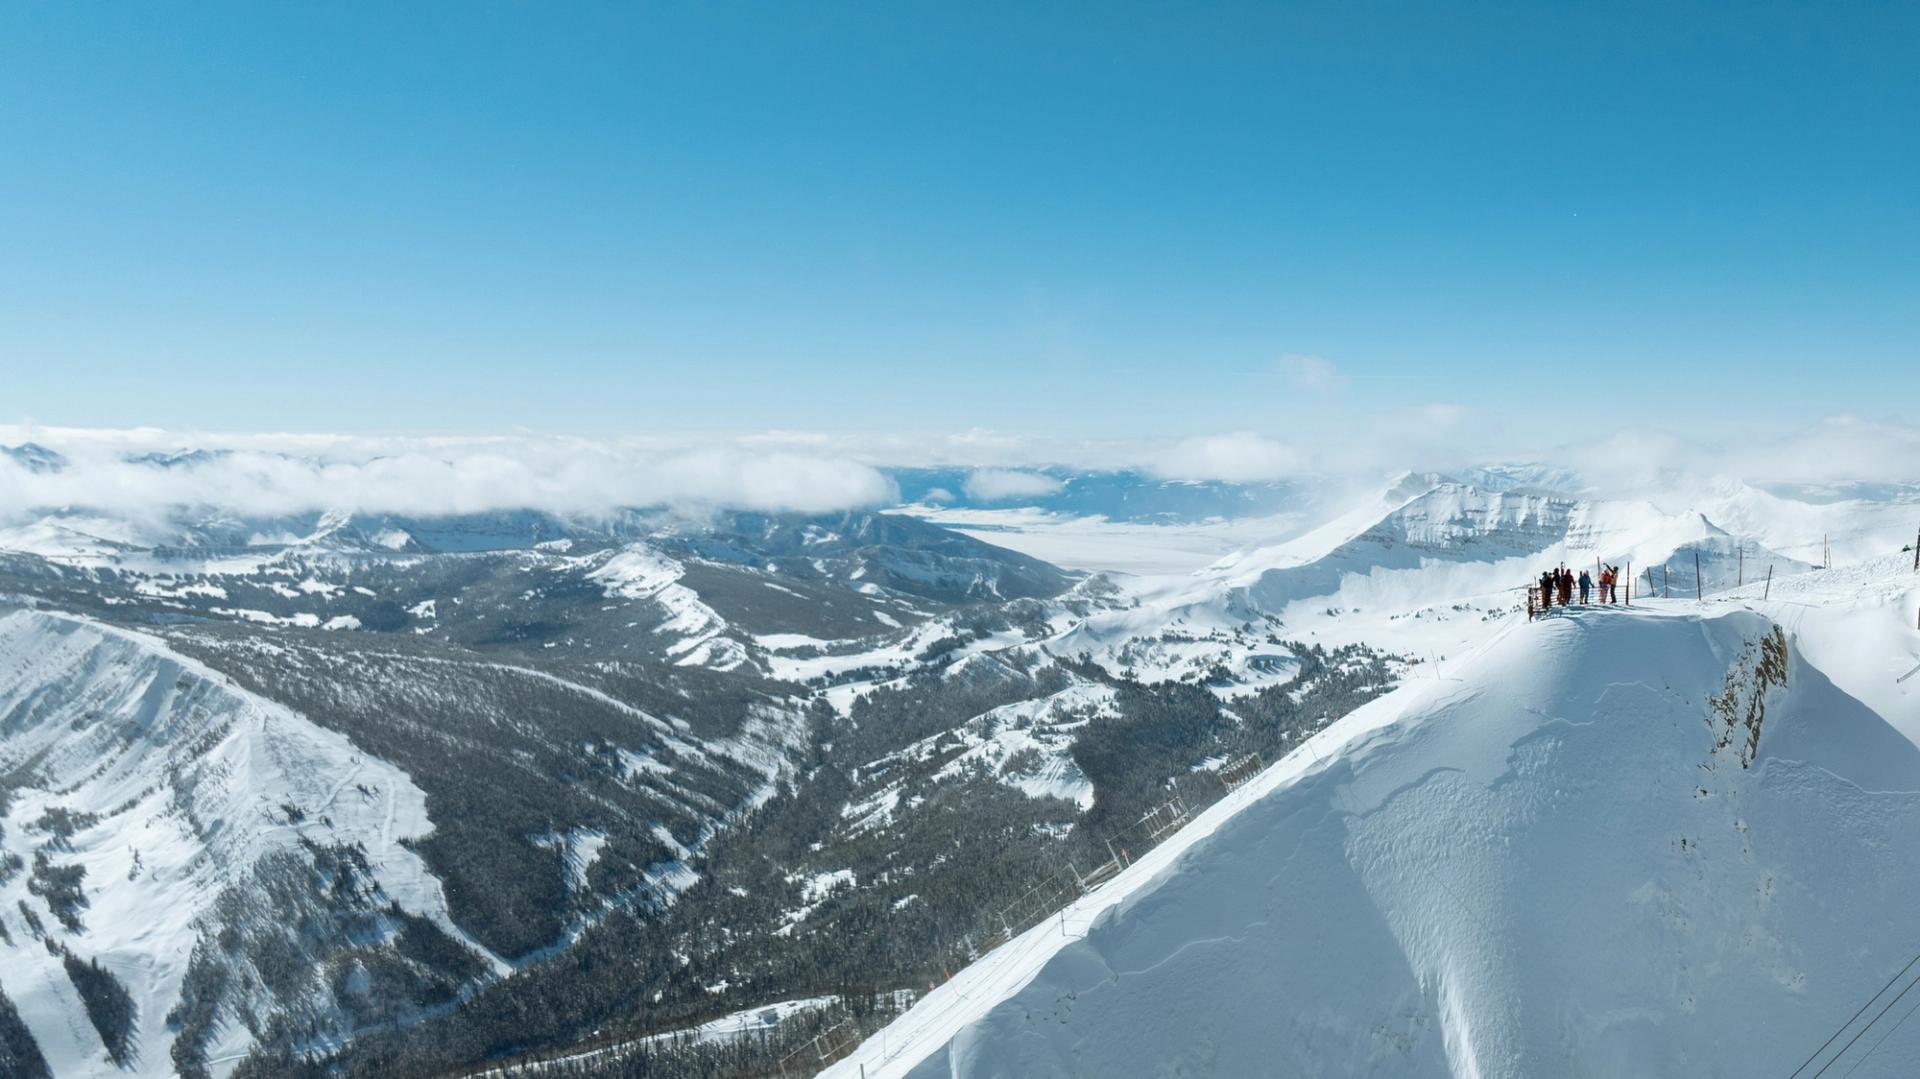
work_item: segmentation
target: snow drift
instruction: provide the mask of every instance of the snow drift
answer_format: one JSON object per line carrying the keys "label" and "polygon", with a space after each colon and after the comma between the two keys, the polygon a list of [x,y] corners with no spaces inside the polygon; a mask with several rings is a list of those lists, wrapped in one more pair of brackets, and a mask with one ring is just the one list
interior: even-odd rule
{"label": "snow drift", "polygon": [[[1350,715],[1201,819],[1091,900],[1108,908],[1073,940],[1073,909],[1003,948],[1020,961],[976,963],[828,1074],[933,1076],[1304,1075],[1501,1077],[1657,1074],[1735,1077],[1790,1072],[1920,948],[1920,923],[1911,914],[1920,879],[1910,840],[1920,832],[1920,750],[1807,662],[1773,621],[1747,610],[1715,616],[1595,608],[1539,625],[1514,624],[1441,680],[1415,683]],[[1904,1074],[1920,1048],[1920,1023],[1898,1030],[1858,1074]],[[1882,1031],[1854,1046],[1849,1068]]]}

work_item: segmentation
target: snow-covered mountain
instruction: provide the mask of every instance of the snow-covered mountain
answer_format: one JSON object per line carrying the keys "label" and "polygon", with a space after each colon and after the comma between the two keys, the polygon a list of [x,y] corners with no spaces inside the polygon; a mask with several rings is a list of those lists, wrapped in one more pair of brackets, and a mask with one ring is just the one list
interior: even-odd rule
{"label": "snow-covered mountain", "polygon": [[[424,794],[404,772],[290,710],[252,694],[153,637],[61,615],[20,610],[0,618],[0,759],[8,775],[0,794],[0,894],[7,959],[1,984],[53,1074],[164,1073],[238,1056],[270,1028],[297,1030],[300,1038],[338,1037],[385,1017],[392,1004],[364,987],[387,981],[426,996],[451,994],[461,978],[409,954],[434,951],[461,957],[468,977],[505,964],[451,921],[441,882],[409,845],[433,831]],[[113,980],[69,978],[70,969],[99,965]],[[95,985],[111,985],[98,1000],[85,995]]]}
{"label": "snow-covered mountain", "polygon": [[1339,644],[1360,642],[1425,658],[1451,653],[1482,638],[1488,622],[1524,608],[1526,586],[1546,569],[1563,565],[1597,574],[1602,562],[1632,573],[1634,593],[1695,595],[1697,581],[1708,595],[1771,575],[1779,579],[1808,569],[1807,564],[1723,529],[1698,511],[1666,512],[1649,502],[1576,499],[1556,495],[1484,489],[1444,477],[1409,475],[1331,520],[1282,543],[1240,551],[1190,575],[1139,580],[1133,587],[1136,605],[1093,615],[1058,643],[1064,653],[1086,652],[1111,664],[1176,672],[1215,667],[1243,671],[1275,634]]}
{"label": "snow-covered mountain", "polygon": [[1188,524],[1224,518],[1265,517],[1316,507],[1326,496],[1319,480],[1236,482],[1164,478],[1135,470],[1079,470],[1054,467],[1034,470],[980,470],[956,468],[898,468],[886,470],[904,503],[958,510],[1019,506],[1068,517],[1096,516],[1109,521],[1133,523]]}
{"label": "snow-covered mountain", "polygon": [[1726,531],[1698,511],[1667,513],[1646,502],[1596,501],[1488,490],[1450,481],[1433,486],[1324,552],[1310,552],[1298,543],[1249,554],[1220,566],[1220,575],[1262,609],[1278,612],[1295,602],[1356,594],[1458,597],[1513,588],[1554,564],[1597,570],[1599,561],[1636,572],[1657,568],[1656,581],[1680,568],[1688,594],[1694,592],[1694,554],[1708,592],[1738,584],[1749,561],[1756,577],[1771,563],[1781,575],[1806,569],[1806,564]]}
{"label": "snow-covered mountain", "polygon": [[67,464],[65,457],[57,451],[32,442],[27,442],[13,446],[0,446],[0,457],[9,460],[29,472],[40,474],[61,471]]}
{"label": "snow-covered mountain", "polygon": [[[257,1051],[280,1063],[243,1065],[265,1071],[442,1013],[461,999],[520,982],[554,956],[615,948],[594,941],[677,904],[696,920],[714,899],[680,899],[713,872],[700,867],[717,839],[790,791],[820,747],[818,708],[910,670],[951,668],[962,692],[1017,693],[1031,678],[1021,667],[970,661],[1043,632],[1075,575],[912,518],[709,514],[694,518],[633,514],[579,523],[532,512],[450,520],[347,515],[238,520],[190,510],[159,524],[65,510],[38,519],[46,547],[0,554],[0,843],[0,950],[23,958],[0,965],[0,1062],[22,1074],[227,1074]],[[730,1004],[722,975],[672,989],[681,1011]],[[780,891],[807,887],[798,877],[756,905],[777,922]]]}
{"label": "snow-covered mountain", "polygon": [[[1555,799],[1471,756],[1513,758],[1592,734],[1567,680],[1648,684],[1672,730],[1758,627],[1716,615],[1745,604],[1785,630],[1794,709],[1822,673],[1911,738],[1920,738],[1919,637],[1895,525],[1911,508],[1901,491],[1800,495],[1735,485],[1607,499],[1560,469],[1505,465],[1460,477],[1407,473],[1366,492],[1274,488],[1230,517],[1195,519],[1245,493],[1112,474],[1060,484],[1033,505],[985,493],[1040,488],[1031,477],[990,478],[972,500],[923,501],[906,514],[630,509],[577,517],[524,509],[441,517],[341,511],[263,514],[195,505],[132,516],[76,505],[38,508],[0,523],[0,815],[10,861],[0,872],[0,1072],[224,1076],[434,1076],[492,1069],[765,1073],[828,1027],[866,1030],[921,990],[1048,949],[1000,943],[1014,928],[1169,833],[1141,828],[1167,805],[1212,810],[1079,904],[1113,907],[1230,813],[1321,769],[1384,777],[1432,748],[1435,775],[1487,776],[1486,793],[1425,807],[1466,834],[1510,834]],[[1378,1036],[1455,1066],[1433,956],[1400,941],[1386,916],[1323,932],[1406,982],[1354,982],[1420,1018]],[[1384,831],[1364,864],[1313,845],[1394,803],[1349,780],[1298,841],[1319,879],[1301,897],[1415,903],[1367,874],[1399,856]],[[1542,568],[1631,562],[1636,606],[1526,625],[1521,590]],[[1475,1008],[1534,994],[1533,976],[1475,956]],[[1551,859],[1477,869],[1475,904],[1505,905],[1527,869],[1565,870]],[[1468,947],[1428,909],[1410,931],[1451,956]],[[1539,669],[1530,699],[1465,660]],[[1468,726],[1513,734],[1508,748],[1446,743],[1439,733]],[[1837,568],[1782,554],[1818,524]],[[1322,1033],[1378,1015],[1332,992]],[[1383,693],[1361,727],[1301,742]],[[1663,654],[1646,676],[1612,674],[1643,645]],[[1490,1025],[1488,1059],[1533,1051]],[[1075,905],[1054,928],[1084,931],[1092,908]],[[1645,567],[1677,598],[1647,603]],[[1117,518],[1084,511],[1111,498],[1137,507]],[[1258,761],[1282,763],[1231,795]]]}
{"label": "snow-covered mountain", "polygon": [[[1727,602],[1700,614],[1689,604],[1586,610],[1539,624],[1510,623],[1474,654],[1349,715],[1104,888],[963,972],[826,1075],[1305,1074],[1447,1076],[1783,1074],[1841,1030],[1824,1063],[1861,1027],[1841,1025],[1920,950],[1920,932],[1907,914],[1920,872],[1908,849],[1920,823],[1920,751],[1875,711],[1838,689],[1762,608]],[[1920,1049],[1920,1026],[1895,1027],[1903,1008],[1849,1048],[1840,1063],[1868,1075],[1907,1075]],[[1920,589],[1910,581],[1900,595],[1907,635],[1877,642],[1887,652],[1920,645],[1912,624]]]}

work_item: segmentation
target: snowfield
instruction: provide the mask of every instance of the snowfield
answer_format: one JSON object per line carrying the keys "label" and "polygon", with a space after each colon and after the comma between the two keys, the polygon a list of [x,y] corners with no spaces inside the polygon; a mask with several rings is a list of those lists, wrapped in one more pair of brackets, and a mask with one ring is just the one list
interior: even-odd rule
{"label": "snowfield", "polygon": [[[1106,886],[959,973],[825,1076],[1339,1075],[1476,1077],[1787,1074],[1920,950],[1920,923],[1910,917],[1920,878],[1911,838],[1920,832],[1920,749],[1866,705],[1839,690],[1766,614],[1678,601],[1511,621],[1478,651],[1349,715],[1212,809]],[[1920,1023],[1904,1026],[1866,1057],[1897,1012],[1842,1061],[1863,1075],[1909,1075],[1920,1054]],[[1897,593],[1910,627],[1917,590],[1910,575]]]}

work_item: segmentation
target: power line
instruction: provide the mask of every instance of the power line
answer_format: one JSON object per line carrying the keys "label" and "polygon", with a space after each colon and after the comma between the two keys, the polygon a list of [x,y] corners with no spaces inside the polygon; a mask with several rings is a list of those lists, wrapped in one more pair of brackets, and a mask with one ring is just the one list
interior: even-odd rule
{"label": "power line", "polygon": [[1910,1007],[1895,1024],[1874,1043],[1869,1049],[1848,1071],[1843,1078],[1850,1076],[1864,1064],[1890,1036],[1900,1028],[1916,1011],[1920,1011],[1920,1001],[1916,1001],[1915,1005]]}
{"label": "power line", "polygon": [[1795,1079],[1850,1026],[1883,994],[1912,968],[1916,963],[1920,963],[1920,954],[1916,954],[1914,958],[1873,995],[1804,1062],[1787,1078]]}
{"label": "power line", "polygon": [[1920,985],[1920,978],[1911,982],[1865,1025],[1819,1071],[1813,1074],[1812,1079],[1818,1079],[1835,1063],[1874,1025],[1901,999],[1917,985]]}

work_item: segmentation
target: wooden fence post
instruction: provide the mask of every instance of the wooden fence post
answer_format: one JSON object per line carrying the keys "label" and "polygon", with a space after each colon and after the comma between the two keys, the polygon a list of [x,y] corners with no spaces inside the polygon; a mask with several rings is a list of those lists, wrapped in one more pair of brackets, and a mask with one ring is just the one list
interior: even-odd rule
{"label": "wooden fence post", "polygon": [[1769,564],[1767,577],[1765,587],[1763,591],[1763,601],[1767,599],[1770,595],[1770,584],[1773,568],[1772,564]]}
{"label": "wooden fence post", "polygon": [[1704,600],[1699,554],[1697,547],[1694,552],[1694,558],[1696,565],[1696,596],[1697,600]]}

